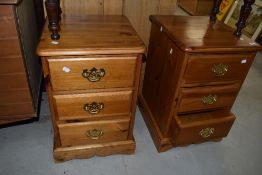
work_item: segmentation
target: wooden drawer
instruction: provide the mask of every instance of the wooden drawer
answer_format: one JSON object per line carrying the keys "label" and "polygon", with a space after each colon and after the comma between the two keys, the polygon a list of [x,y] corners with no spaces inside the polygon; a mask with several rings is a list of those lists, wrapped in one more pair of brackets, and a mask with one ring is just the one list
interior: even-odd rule
{"label": "wooden drawer", "polygon": [[0,74],[4,74],[19,73],[23,73],[25,72],[24,67],[23,61],[22,59],[24,58],[18,57],[3,57],[1,58],[0,56]]}
{"label": "wooden drawer", "polygon": [[4,90],[6,91],[2,90],[0,92],[0,105],[7,104],[12,104],[21,103],[30,102],[32,101],[30,92],[28,88],[24,88],[25,89]]}
{"label": "wooden drawer", "polygon": [[227,83],[227,81],[243,81],[253,61],[254,56],[256,56],[252,54],[248,55],[243,55],[227,54],[229,55],[221,54],[222,55],[216,54],[218,55],[192,55],[189,59],[182,86],[186,87],[194,85],[198,86],[219,83]]}
{"label": "wooden drawer", "polygon": [[5,17],[8,16],[13,16],[13,8],[12,7],[14,6],[8,5],[1,5],[0,8],[0,19]]}
{"label": "wooden drawer", "polygon": [[235,116],[231,113],[227,114],[223,114],[220,112],[214,111],[216,112],[200,113],[187,115],[179,116],[174,117],[173,120],[171,127],[171,136],[174,140],[173,141],[175,146],[181,146],[194,143],[198,143],[214,139],[219,139],[224,137],[228,134],[235,119]]}
{"label": "wooden drawer", "polygon": [[126,140],[128,135],[129,125],[129,119],[120,119],[118,120],[99,121],[93,122],[72,123],[62,124],[58,124],[58,127],[60,135],[61,145],[64,146],[82,145],[87,144],[93,144],[109,142],[120,141]]}
{"label": "wooden drawer", "polygon": [[190,88],[181,88],[181,91],[179,99],[179,103],[178,112],[180,113],[196,111],[200,111],[218,108],[225,107],[231,107],[233,104],[237,95],[240,85],[238,84],[231,84],[233,85],[217,86],[198,87]]}
{"label": "wooden drawer", "polygon": [[53,90],[70,90],[93,89],[108,88],[131,87],[134,85],[134,81],[136,65],[136,57],[129,56],[131,57],[108,57],[90,58],[86,58],[48,59],[50,72],[51,76],[51,81]]}
{"label": "wooden drawer", "polygon": [[94,93],[84,94],[62,95],[56,95],[53,97],[57,112],[59,120],[78,119],[85,118],[94,118],[105,119],[109,116],[116,115],[130,115],[131,102],[132,98],[132,91],[121,91],[119,92],[110,92]]}
{"label": "wooden drawer", "polygon": [[1,49],[0,56],[1,57],[7,57],[18,56],[22,57],[21,53],[19,40],[16,38],[11,38],[7,39],[0,39],[0,48],[4,48],[5,49]]}
{"label": "wooden drawer", "polygon": [[14,74],[8,74],[0,75],[0,84],[1,90],[5,91],[6,90],[23,89],[27,89],[28,87],[27,82],[27,78],[25,74],[23,73],[18,73]]}
{"label": "wooden drawer", "polygon": [[27,102],[27,103],[8,104],[0,104],[0,116],[4,116],[21,115],[25,115],[32,116],[33,112],[34,114],[34,109],[31,102]]}
{"label": "wooden drawer", "polygon": [[17,37],[17,34],[15,21],[12,8],[11,6],[4,6],[6,7],[1,6],[0,9],[0,38]]}

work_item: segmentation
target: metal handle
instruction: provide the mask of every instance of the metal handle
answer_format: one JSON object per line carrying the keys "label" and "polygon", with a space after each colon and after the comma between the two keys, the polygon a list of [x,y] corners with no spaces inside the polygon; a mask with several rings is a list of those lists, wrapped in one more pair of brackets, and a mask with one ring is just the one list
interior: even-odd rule
{"label": "metal handle", "polygon": [[199,135],[204,138],[207,138],[214,134],[215,130],[214,128],[205,128],[201,130],[200,129]]}
{"label": "metal handle", "polygon": [[84,110],[88,112],[93,115],[100,113],[104,108],[104,104],[102,103],[93,102],[90,104],[88,103],[84,105]]}
{"label": "metal handle", "polygon": [[216,75],[215,76],[219,77],[224,76],[229,69],[229,65],[227,64],[220,63],[218,64],[214,64],[212,68],[212,72]]}
{"label": "metal handle", "polygon": [[101,78],[105,76],[105,70],[103,68],[99,69],[99,70],[94,67],[92,69],[88,70],[89,69],[84,69],[82,75],[83,77],[87,79],[91,82],[96,82],[100,81]]}
{"label": "metal handle", "polygon": [[96,140],[100,138],[100,137],[104,135],[104,132],[102,130],[98,129],[91,129],[93,130],[88,130],[86,133],[86,135],[92,139],[92,140]]}
{"label": "metal handle", "polygon": [[209,96],[204,96],[202,99],[203,104],[208,105],[215,104],[213,103],[217,102],[217,97],[218,99],[217,95],[207,95]]}

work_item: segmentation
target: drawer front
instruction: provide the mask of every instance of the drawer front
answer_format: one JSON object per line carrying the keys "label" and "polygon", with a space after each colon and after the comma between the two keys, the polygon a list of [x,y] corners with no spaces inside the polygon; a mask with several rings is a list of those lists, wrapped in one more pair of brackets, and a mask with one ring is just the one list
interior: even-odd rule
{"label": "drawer front", "polygon": [[6,90],[23,89],[28,89],[27,78],[25,74],[23,73],[17,73],[15,74],[6,74],[0,75],[0,84],[1,90]]}
{"label": "drawer front", "polygon": [[204,85],[218,83],[225,83],[228,81],[240,81],[244,79],[253,61],[254,55],[194,55],[189,58],[188,66],[185,73],[183,85],[184,87],[188,86],[197,85],[195,86]]}
{"label": "drawer front", "polygon": [[124,91],[120,92],[111,92],[93,93],[85,94],[63,95],[54,95],[54,100],[59,120],[77,119],[88,118],[95,118],[106,119],[106,117],[114,115],[130,115],[131,102],[132,98],[132,91]]}
{"label": "drawer front", "polygon": [[0,56],[0,75],[3,74],[19,73],[23,73],[25,72],[24,67],[23,61],[21,57],[3,57],[1,58]]}
{"label": "drawer front", "polygon": [[9,116],[16,115],[26,115],[30,116],[34,114],[34,110],[33,106],[31,102],[27,102],[27,103],[8,104],[0,104],[0,116],[6,116],[11,115]]}
{"label": "drawer front", "polygon": [[24,88],[26,89],[22,89],[6,90],[1,90],[0,93],[0,105],[8,104],[12,104],[21,103],[31,102],[32,100],[30,92],[28,88]]}
{"label": "drawer front", "polygon": [[1,49],[0,56],[1,57],[10,57],[17,56],[22,57],[21,51],[20,48],[19,40],[15,38],[11,38],[9,39],[0,39],[0,48],[4,48],[5,49]]}
{"label": "drawer front", "polygon": [[104,121],[92,122],[74,123],[62,124],[58,124],[59,131],[60,135],[61,145],[64,146],[82,145],[87,144],[95,144],[109,142],[119,141],[123,141],[127,139],[128,135],[129,123],[129,119],[124,119],[120,120]]}
{"label": "drawer front", "polygon": [[233,104],[239,90],[240,85],[238,84],[232,84],[234,85],[218,86],[204,87],[186,88],[182,88],[179,99],[179,104],[178,111],[179,113],[197,111],[201,111],[218,108],[225,107],[231,107]]}
{"label": "drawer front", "polygon": [[0,9],[0,38],[6,38],[13,37],[17,37],[16,26],[13,11],[12,6],[1,6]]}
{"label": "drawer front", "polygon": [[173,118],[173,122],[171,128],[171,132],[173,140],[175,146],[181,146],[194,143],[199,143],[215,139],[220,139],[227,136],[236,117],[232,114],[223,115],[219,116],[213,116],[213,115],[209,113],[203,114],[199,113],[201,114],[195,114],[181,117],[177,117]]}
{"label": "drawer front", "polygon": [[51,76],[51,81],[53,90],[72,90],[91,89],[112,88],[127,87],[131,87],[134,85],[134,81],[136,65],[136,57],[107,57],[103,58],[98,58],[60,59],[48,59]]}

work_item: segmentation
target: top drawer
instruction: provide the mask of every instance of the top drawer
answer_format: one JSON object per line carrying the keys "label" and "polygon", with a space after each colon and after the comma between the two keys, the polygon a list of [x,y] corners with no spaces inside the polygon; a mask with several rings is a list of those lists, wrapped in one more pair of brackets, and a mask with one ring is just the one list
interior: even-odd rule
{"label": "top drawer", "polygon": [[109,57],[87,58],[77,58],[55,59],[48,59],[49,68],[50,70],[51,82],[53,90],[81,90],[90,89],[113,88],[128,87],[132,87],[134,83],[136,64],[137,57],[133,56],[128,57]]}
{"label": "top drawer", "polygon": [[253,61],[254,54],[239,55],[233,54],[220,54],[222,55],[216,54],[218,55],[192,55],[189,59],[185,74],[183,83],[182,87],[205,85],[212,84],[216,84],[227,83],[227,81],[243,81]]}

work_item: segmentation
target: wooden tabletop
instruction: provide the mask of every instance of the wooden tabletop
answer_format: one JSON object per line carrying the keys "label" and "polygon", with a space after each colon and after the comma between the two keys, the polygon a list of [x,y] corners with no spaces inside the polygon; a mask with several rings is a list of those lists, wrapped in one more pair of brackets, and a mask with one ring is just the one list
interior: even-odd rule
{"label": "wooden tabletop", "polygon": [[189,52],[204,52],[208,51],[212,52],[239,51],[255,51],[262,50],[262,47],[251,40],[246,38],[245,39],[237,37],[233,34],[234,30],[228,26],[221,22],[210,22],[209,17],[201,16],[173,16],[163,15],[161,16],[150,16],[150,20],[157,25],[162,26],[164,31],[168,34],[169,38],[176,42],[177,45],[183,50]]}
{"label": "wooden tabletop", "polygon": [[21,3],[19,2],[23,0],[0,0],[0,5],[8,5]]}
{"label": "wooden tabletop", "polygon": [[125,16],[111,16],[93,15],[89,15],[91,16],[66,17],[62,19],[60,23],[61,30],[59,33],[61,38],[58,40],[58,44],[53,44],[50,37],[51,33],[48,29],[46,24],[43,31],[40,42],[37,49],[38,56],[50,56],[73,55],[79,55],[102,54],[129,54],[144,53],[145,49],[144,45],[142,41],[137,34]]}

